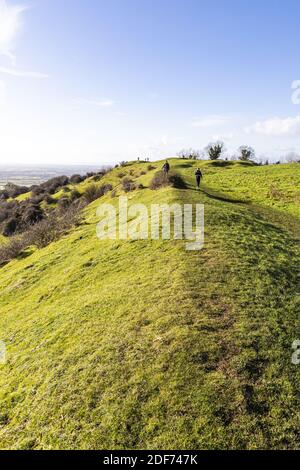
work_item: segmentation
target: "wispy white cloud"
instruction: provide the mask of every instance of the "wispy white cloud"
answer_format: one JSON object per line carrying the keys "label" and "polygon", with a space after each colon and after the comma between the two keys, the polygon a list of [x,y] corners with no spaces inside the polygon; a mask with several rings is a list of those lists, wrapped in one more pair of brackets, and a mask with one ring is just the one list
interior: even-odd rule
{"label": "wispy white cloud", "polygon": [[294,116],[285,118],[273,117],[269,119],[263,121],[259,121],[250,126],[246,127],[245,130],[248,133],[254,133],[263,135],[268,136],[295,136],[300,134],[300,116]]}
{"label": "wispy white cloud", "polygon": [[115,103],[113,100],[105,100],[97,102],[93,103],[98,107],[107,108],[113,107]]}
{"label": "wispy white cloud", "polygon": [[28,71],[19,70],[16,68],[14,68],[0,67],[0,74],[4,74],[13,76],[17,77],[32,78],[39,79],[43,79],[48,78],[48,75],[43,73]]}
{"label": "wispy white cloud", "polygon": [[191,127],[200,128],[206,128],[220,126],[228,123],[231,119],[230,117],[221,115],[211,115],[200,118],[194,118],[191,124],[193,126]]}
{"label": "wispy white cloud", "polygon": [[235,136],[236,135],[232,132],[228,132],[228,133],[219,134],[215,134],[212,136],[212,140],[215,141],[231,141]]}
{"label": "wispy white cloud", "polygon": [[22,13],[28,8],[24,5],[11,5],[5,0],[0,0],[0,55],[8,57],[13,65],[15,65],[15,56],[14,52],[15,42],[16,38],[21,26],[22,22]]}
{"label": "wispy white cloud", "polygon": [[0,67],[0,73],[3,74],[17,77],[21,77],[39,79],[48,78],[46,74],[36,72],[20,70],[16,67],[16,59],[15,52],[16,40],[22,26],[23,14],[28,8],[26,5],[12,5],[5,0],[0,0],[0,56],[7,57],[10,61],[10,67]]}
{"label": "wispy white cloud", "polygon": [[161,140],[161,144],[162,146],[166,146],[169,145],[169,140],[168,136],[164,135],[165,136],[162,136]]}
{"label": "wispy white cloud", "polygon": [[112,99],[94,100],[90,100],[81,98],[76,100],[75,101],[75,105],[79,106],[82,105],[89,105],[94,106],[100,108],[111,108],[115,105],[115,101],[111,100]]}

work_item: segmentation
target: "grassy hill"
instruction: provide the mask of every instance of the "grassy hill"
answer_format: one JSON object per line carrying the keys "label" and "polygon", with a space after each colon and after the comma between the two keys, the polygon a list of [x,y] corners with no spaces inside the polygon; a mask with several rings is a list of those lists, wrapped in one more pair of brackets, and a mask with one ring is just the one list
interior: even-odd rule
{"label": "grassy hill", "polygon": [[[300,337],[299,292],[299,239],[300,229],[299,194],[300,167],[296,164],[264,167],[226,162],[196,162],[173,159],[170,164],[185,180],[187,189],[165,188],[155,192],[148,187],[156,169],[148,170],[148,164],[134,164],[113,170],[100,181],[113,184],[117,195],[122,194],[119,178],[128,175],[145,187],[128,194],[131,202],[153,203],[172,202],[205,204],[205,248],[198,252],[186,252],[183,241],[101,241],[96,238],[97,208],[100,201],[95,201],[85,209],[85,222],[62,239],[41,250],[29,250],[23,256],[0,269],[0,339],[7,343],[8,363],[0,368],[0,449],[135,449],[144,448],[215,449],[300,448],[299,421],[300,366],[291,364],[292,342]],[[194,171],[199,164],[204,171],[204,185],[200,193],[194,189]],[[109,193],[100,200],[118,205],[118,199]],[[160,169],[162,161],[153,165]]]}

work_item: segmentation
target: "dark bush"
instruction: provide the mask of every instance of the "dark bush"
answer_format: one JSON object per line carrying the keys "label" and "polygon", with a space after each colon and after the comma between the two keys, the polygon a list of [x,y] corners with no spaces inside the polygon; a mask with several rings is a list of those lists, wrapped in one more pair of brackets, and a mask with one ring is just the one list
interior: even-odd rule
{"label": "dark bush", "polygon": [[8,213],[4,208],[0,208],[0,224],[4,222],[8,217]]}
{"label": "dark bush", "polygon": [[81,223],[81,217],[80,209],[74,204],[70,204],[67,209],[55,210],[51,212],[47,218],[32,226],[29,231],[24,234],[24,240],[26,240],[26,246],[34,245],[40,248],[42,248],[59,239],[73,227]]}
{"label": "dark bush", "polygon": [[40,187],[46,191],[51,194],[54,194],[59,189],[60,189],[68,184],[69,184],[69,179],[67,176],[63,175],[63,176],[56,177],[51,179],[46,182],[41,184]]}
{"label": "dark bush", "polygon": [[150,188],[153,190],[168,186],[172,186],[178,188],[184,188],[185,184],[181,176],[176,173],[171,172],[168,174],[162,171],[158,171],[160,172],[156,172],[150,184]]}
{"label": "dark bush", "polygon": [[3,200],[7,200],[9,197],[9,193],[7,191],[3,190],[1,191],[0,192],[0,201]]}
{"label": "dark bush", "polygon": [[72,209],[77,211],[78,212],[79,212],[86,207],[88,203],[84,197],[80,197],[82,198],[77,199],[72,202]]}
{"label": "dark bush", "polygon": [[54,195],[56,193],[57,187],[54,185],[50,185],[52,186],[47,187],[47,191],[50,195]]}
{"label": "dark bush", "polygon": [[103,194],[100,187],[94,184],[92,184],[88,186],[84,193],[84,197],[88,203],[90,203],[96,200],[102,196]]}
{"label": "dark bush", "polygon": [[41,203],[44,200],[45,194],[40,194],[40,195],[29,198],[25,201],[24,200],[23,204],[33,204],[37,205]]}
{"label": "dark bush", "polygon": [[40,186],[35,186],[31,187],[31,192],[33,196],[36,196],[41,195],[45,193],[45,189],[44,189]]}
{"label": "dark bush", "polygon": [[[59,189],[66,186],[69,182],[69,178],[63,176],[54,178],[39,186],[34,186],[29,189],[33,190],[33,195],[25,200],[20,202],[15,199],[11,201],[6,201],[8,194],[5,190],[1,192],[2,198],[0,198],[0,230],[6,237],[10,237],[10,241],[1,246],[0,253],[0,264],[16,257],[22,250],[31,245],[35,245],[39,248],[46,246],[53,241],[58,239],[72,227],[81,223],[82,209],[90,202],[101,197],[113,189],[111,184],[104,184],[100,186],[92,184],[88,187],[83,197],[76,189],[70,192],[69,197],[65,196],[57,200],[50,196]],[[39,204],[43,201],[50,205],[51,204],[57,203],[57,208],[45,212]],[[107,170],[91,174],[99,177],[107,172]],[[10,190],[16,190],[11,185]],[[79,179],[85,180],[86,176]],[[78,175],[72,175],[77,179]]]}
{"label": "dark bush", "polygon": [[105,184],[101,186],[100,190],[102,193],[102,195],[104,195],[113,189],[112,185],[110,184]]}
{"label": "dark bush", "polygon": [[72,202],[70,198],[66,197],[60,197],[62,198],[58,199],[57,208],[60,210],[65,210],[69,207]]}
{"label": "dark bush", "polygon": [[56,240],[59,239],[60,235],[62,232],[58,222],[58,218],[55,214],[51,213],[48,218],[33,226],[29,231],[24,234],[24,239],[26,239],[26,246],[34,245],[40,248],[46,247],[47,245]]}
{"label": "dark bush", "polygon": [[85,196],[84,197],[88,203],[90,203],[98,199],[113,189],[111,184],[105,184],[101,186],[100,187],[94,184],[91,184],[86,190],[83,196]]}
{"label": "dark bush", "polygon": [[74,184],[78,184],[82,182],[84,178],[80,175],[79,174],[75,174],[70,177],[70,183]]}
{"label": "dark bush", "polygon": [[5,223],[3,231],[3,235],[7,237],[9,237],[16,233],[17,230],[19,225],[19,221],[17,218],[13,217],[12,217]]}
{"label": "dark bush", "polygon": [[96,182],[98,182],[103,178],[104,174],[105,173],[100,172],[99,173],[94,176],[93,176],[92,180]]}
{"label": "dark bush", "polygon": [[29,188],[24,186],[19,186],[13,183],[7,183],[4,189],[10,198],[14,198],[22,194],[29,192]]}
{"label": "dark bush", "polygon": [[82,195],[78,190],[74,189],[71,193],[70,198],[72,202],[80,198]]}
{"label": "dark bush", "polygon": [[43,199],[48,205],[51,205],[57,203],[57,199],[56,199],[52,197],[51,196],[50,194],[46,194]]}
{"label": "dark bush", "polygon": [[134,183],[131,179],[127,178],[124,178],[122,182],[122,187],[126,194],[127,193],[133,191],[137,188],[136,187]]}
{"label": "dark bush", "polygon": [[5,201],[1,202],[0,207],[0,224],[9,219],[14,218],[18,218],[19,214],[19,204],[17,201],[13,200],[14,201],[7,202]]}
{"label": "dark bush", "polygon": [[158,171],[160,172],[156,172],[150,184],[150,188],[153,190],[155,190],[165,186],[169,186],[169,182],[168,177],[166,173],[162,171]]}
{"label": "dark bush", "polygon": [[24,237],[14,237],[9,240],[9,242],[4,244],[5,245],[0,246],[0,265],[6,264],[7,263],[14,259],[21,254],[21,253],[26,247],[26,243],[23,238]]}
{"label": "dark bush", "polygon": [[21,217],[22,225],[25,226],[29,226],[35,224],[44,218],[44,211],[39,207],[41,206],[37,205],[31,204],[33,205],[28,205],[23,212]]}

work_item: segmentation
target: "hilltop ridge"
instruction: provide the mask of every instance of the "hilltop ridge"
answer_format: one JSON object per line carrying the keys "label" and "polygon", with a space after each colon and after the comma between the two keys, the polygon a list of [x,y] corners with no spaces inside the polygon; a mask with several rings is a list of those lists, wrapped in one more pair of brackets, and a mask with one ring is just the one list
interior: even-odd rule
{"label": "hilltop ridge", "polygon": [[[0,367],[0,449],[175,449],[280,449],[299,448],[299,404],[300,370],[291,363],[292,345],[300,330],[298,269],[300,222],[299,199],[299,164],[258,167],[237,162],[204,162],[170,159],[171,167],[187,182],[184,189],[168,187],[153,191],[148,186],[163,162],[147,163],[131,162],[108,173],[97,184],[109,184],[113,189],[85,208],[83,222],[60,239],[42,249],[30,248],[24,255],[0,268],[0,337],[7,345],[7,364]],[[124,194],[121,181],[129,177],[138,188],[128,193],[129,201],[149,205],[155,203],[202,203],[205,207],[205,248],[198,252],[186,252],[183,240],[103,241],[96,238],[97,208],[101,201],[117,205],[119,195]],[[195,190],[194,171],[199,166],[203,169],[204,179],[201,191]],[[83,193],[91,182],[87,180],[72,187]]]}

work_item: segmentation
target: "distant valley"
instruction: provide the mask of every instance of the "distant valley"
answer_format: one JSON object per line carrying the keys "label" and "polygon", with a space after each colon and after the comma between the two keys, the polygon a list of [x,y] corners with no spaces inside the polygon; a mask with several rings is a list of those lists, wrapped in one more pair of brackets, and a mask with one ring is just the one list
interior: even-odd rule
{"label": "distant valley", "polygon": [[95,171],[102,167],[102,165],[30,165],[24,166],[18,165],[0,165],[0,189],[3,189],[8,182],[14,183],[19,185],[30,186],[35,184],[39,184],[52,178],[63,174],[69,176],[73,174],[84,174],[90,171]]}

